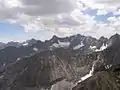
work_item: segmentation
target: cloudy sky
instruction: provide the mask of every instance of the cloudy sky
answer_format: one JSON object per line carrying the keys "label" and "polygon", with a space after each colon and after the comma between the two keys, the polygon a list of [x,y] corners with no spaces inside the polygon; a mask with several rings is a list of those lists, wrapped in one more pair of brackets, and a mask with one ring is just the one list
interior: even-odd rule
{"label": "cloudy sky", "polygon": [[62,37],[71,35],[76,34],[80,34],[93,36],[99,38],[100,36],[104,36],[109,37],[114,34],[116,33],[120,33],[120,0],[0,0],[0,41],[2,41],[6,42],[12,40],[18,41],[22,41],[27,39],[34,38],[43,40],[51,38],[54,34]]}

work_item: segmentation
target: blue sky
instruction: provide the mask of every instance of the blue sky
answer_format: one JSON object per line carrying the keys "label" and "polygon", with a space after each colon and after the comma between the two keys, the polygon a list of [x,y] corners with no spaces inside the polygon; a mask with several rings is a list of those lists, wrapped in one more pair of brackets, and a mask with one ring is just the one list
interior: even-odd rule
{"label": "blue sky", "polygon": [[104,23],[108,23],[108,20],[106,20],[110,17],[114,17],[113,16],[117,17],[120,16],[120,15],[114,15],[113,12],[108,12],[108,13],[104,15],[105,14],[101,15],[97,15],[97,9],[93,9],[89,8],[85,10],[84,9],[83,13],[93,16],[95,16],[95,18],[94,19],[99,22],[99,21]]}
{"label": "blue sky", "polygon": [[[42,30],[35,32],[25,32],[24,28],[17,24],[11,24],[7,22],[1,22],[0,25],[0,35],[1,39],[0,40],[3,42],[15,41],[13,40],[18,41],[25,41],[25,40],[33,38],[43,40],[44,41],[45,40],[50,38],[48,37],[52,37],[51,33],[49,30]],[[50,34],[51,36],[49,36]]]}
{"label": "blue sky", "polygon": [[0,22],[0,31],[1,35],[4,35],[2,36],[7,35],[12,35],[17,34],[15,35],[19,34],[23,34],[24,32],[23,28],[19,25],[15,24],[11,24],[7,22]]}
{"label": "blue sky", "polygon": [[[23,0],[1,0],[0,3],[0,14],[1,12],[0,19],[0,41],[7,42],[12,40],[13,41],[23,41],[28,39],[33,38],[39,39],[45,41],[43,40],[49,39],[55,34],[59,36],[67,36],[79,33],[81,34],[88,35],[99,38],[100,36],[104,36],[109,37],[115,33],[120,33],[119,27],[120,25],[120,13],[119,6],[120,6],[117,1],[113,3],[112,5],[110,0],[101,1],[97,0],[66,0],[68,1],[63,0],[58,5],[58,1],[54,0],[50,1],[48,6],[48,1],[44,0],[34,0],[34,4],[32,0],[21,1]],[[37,7],[36,9],[32,7],[33,5]],[[23,5],[21,4],[24,4],[24,8],[23,10]],[[3,8],[2,4],[3,5],[5,6]],[[77,6],[76,4],[77,1]],[[103,30],[105,29],[106,31]]]}

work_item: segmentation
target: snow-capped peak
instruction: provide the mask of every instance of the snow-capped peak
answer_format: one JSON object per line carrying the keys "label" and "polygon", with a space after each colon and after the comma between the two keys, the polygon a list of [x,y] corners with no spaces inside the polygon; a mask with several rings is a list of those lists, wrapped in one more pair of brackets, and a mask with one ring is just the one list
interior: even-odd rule
{"label": "snow-capped peak", "polygon": [[36,53],[38,50],[38,48],[34,47],[33,49]]}

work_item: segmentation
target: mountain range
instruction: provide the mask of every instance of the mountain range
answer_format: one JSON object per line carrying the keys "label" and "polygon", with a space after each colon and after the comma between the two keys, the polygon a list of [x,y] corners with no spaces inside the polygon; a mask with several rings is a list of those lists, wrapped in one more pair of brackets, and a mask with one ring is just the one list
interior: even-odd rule
{"label": "mountain range", "polygon": [[68,49],[74,52],[76,52],[76,54],[83,53],[93,52],[94,50],[99,51],[100,49],[104,49],[104,48],[107,44],[108,39],[104,37],[102,37],[99,39],[98,40],[89,36],[85,36],[79,34],[72,36],[68,37],[60,38],[54,35],[50,40],[47,40],[43,42],[42,41],[33,39],[29,40],[26,41],[21,43],[17,42],[8,42],[7,44],[3,43],[0,44],[0,65],[7,64],[12,62],[18,59],[19,58],[27,56],[32,55],[37,52],[41,52],[49,50],[53,50],[55,49],[62,48],[67,50]]}
{"label": "mountain range", "polygon": [[[109,38],[102,37],[98,39],[88,36],[84,36],[79,34],[68,37],[60,38],[55,35],[49,40],[47,40],[43,42],[39,40],[32,39],[21,43],[17,42],[10,42],[6,44],[1,42],[0,45],[0,90],[120,90],[119,78],[120,58],[119,53],[120,55],[120,35],[116,34],[112,36],[108,39]],[[98,84],[100,85],[102,86],[98,86]],[[101,79],[104,78],[106,79]]]}

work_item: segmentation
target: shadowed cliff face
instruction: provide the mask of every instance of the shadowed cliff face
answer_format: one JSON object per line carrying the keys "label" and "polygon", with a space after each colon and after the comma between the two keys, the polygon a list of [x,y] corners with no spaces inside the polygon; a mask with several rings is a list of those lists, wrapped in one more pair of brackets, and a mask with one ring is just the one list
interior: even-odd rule
{"label": "shadowed cliff face", "polygon": [[[13,63],[7,66],[1,75],[0,82],[1,80],[0,87],[1,85],[1,89],[8,90],[38,90],[34,88],[36,88],[50,89],[52,85],[57,84],[56,87],[57,89],[59,85],[56,83],[61,82],[61,86],[62,84],[61,80],[67,84],[66,86],[71,86],[71,88],[74,84],[76,82],[83,76],[87,74],[90,70],[92,65],[92,63],[96,58],[97,55],[96,54],[90,55],[88,54],[80,56],[75,56],[77,57],[71,56],[72,52],[68,50],[68,51],[61,48],[62,49],[57,49],[53,51],[47,51],[36,54],[30,57],[27,57]],[[64,90],[66,90],[67,87],[64,87]],[[61,90],[63,89],[58,89]],[[91,56],[91,60],[90,58]],[[68,90],[70,90],[69,88]],[[71,84],[72,82],[72,85]],[[55,86],[54,87],[55,89]]]}

